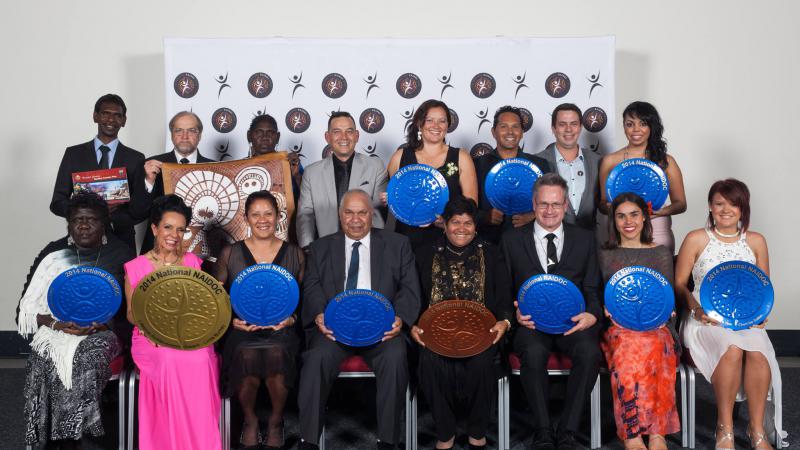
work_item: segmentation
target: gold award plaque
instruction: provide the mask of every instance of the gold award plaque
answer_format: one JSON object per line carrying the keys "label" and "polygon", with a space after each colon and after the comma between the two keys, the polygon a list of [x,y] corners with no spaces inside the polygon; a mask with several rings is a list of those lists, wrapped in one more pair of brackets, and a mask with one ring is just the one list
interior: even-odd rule
{"label": "gold award plaque", "polygon": [[223,289],[223,284],[207,273],[192,268],[180,266],[163,267],[151,273],[140,281],[133,294],[132,303],[134,321],[144,335],[157,344],[177,349],[190,350],[202,348],[215,342],[223,336],[231,321],[231,308],[228,293]]}

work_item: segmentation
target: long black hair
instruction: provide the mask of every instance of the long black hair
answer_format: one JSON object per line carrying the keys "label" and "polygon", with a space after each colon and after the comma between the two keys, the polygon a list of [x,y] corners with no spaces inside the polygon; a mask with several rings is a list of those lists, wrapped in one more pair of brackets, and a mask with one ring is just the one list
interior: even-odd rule
{"label": "long black hair", "polygon": [[444,109],[446,115],[448,127],[449,128],[452,122],[452,119],[450,111],[447,105],[441,101],[433,99],[429,99],[421,104],[413,116],[411,122],[407,128],[406,141],[405,146],[415,151],[422,147],[422,139],[418,135],[430,109],[438,107]]}
{"label": "long black hair", "polygon": [[654,106],[648,102],[636,101],[628,105],[622,113],[623,121],[627,118],[637,118],[646,124],[650,129],[650,133],[647,144],[646,152],[648,159],[657,164],[662,168],[666,168],[668,164],[667,153],[667,144],[663,136],[664,128],[659,114]]}
{"label": "long black hair", "polygon": [[618,248],[621,241],[620,233],[616,226],[615,219],[615,214],[618,207],[625,202],[629,202],[633,203],[641,210],[643,217],[643,227],[640,236],[640,242],[643,244],[651,244],[653,241],[653,229],[648,205],[639,195],[629,192],[624,192],[615,197],[611,205],[609,217],[610,227],[611,230],[608,237],[608,241],[602,247],[606,249],[614,249]]}

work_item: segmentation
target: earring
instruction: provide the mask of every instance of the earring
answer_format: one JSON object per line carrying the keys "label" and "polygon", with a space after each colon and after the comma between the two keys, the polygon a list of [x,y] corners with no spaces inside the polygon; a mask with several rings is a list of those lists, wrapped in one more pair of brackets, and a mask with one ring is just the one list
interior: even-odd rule
{"label": "earring", "polygon": [[106,245],[108,244],[108,240],[106,235],[104,234],[102,237],[101,241],[101,245]]}
{"label": "earring", "polygon": [[76,245],[75,244],[75,242],[71,235],[68,235],[67,241],[67,245],[70,246]]}
{"label": "earring", "polygon": [[422,136],[422,135],[421,131],[417,131],[417,139],[420,140]]}

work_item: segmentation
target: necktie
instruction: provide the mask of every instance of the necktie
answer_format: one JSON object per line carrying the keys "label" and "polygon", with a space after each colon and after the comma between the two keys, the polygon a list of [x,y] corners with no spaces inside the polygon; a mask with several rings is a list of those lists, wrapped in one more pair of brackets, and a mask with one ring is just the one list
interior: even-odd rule
{"label": "necktie", "polygon": [[547,240],[547,270],[549,274],[552,269],[558,262],[557,249],[554,240],[557,235],[550,233],[545,236]]}
{"label": "necktie", "polygon": [[342,177],[338,180],[337,191],[337,204],[341,204],[341,200],[345,192],[347,192],[349,185],[349,177],[348,168],[345,162],[342,167]]}
{"label": "necktie", "polygon": [[102,145],[98,148],[101,152],[101,157],[99,163],[100,170],[101,169],[108,169],[109,167],[109,153],[111,149],[108,146]]}
{"label": "necktie", "polygon": [[185,158],[181,158],[180,163],[183,164],[188,164],[189,162],[189,160],[188,159],[184,157]]}
{"label": "necktie", "polygon": [[359,252],[358,250],[361,243],[357,241],[352,244],[352,249],[351,258],[348,270],[346,283],[345,290],[357,289],[359,266]]}

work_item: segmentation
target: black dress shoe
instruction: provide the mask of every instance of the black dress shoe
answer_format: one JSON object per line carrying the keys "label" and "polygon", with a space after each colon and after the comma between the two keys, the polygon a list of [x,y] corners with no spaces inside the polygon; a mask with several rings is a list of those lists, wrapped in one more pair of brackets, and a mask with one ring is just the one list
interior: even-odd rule
{"label": "black dress shoe", "polygon": [[469,446],[469,450],[486,450],[487,447],[486,444],[482,445],[475,445],[470,443]]}
{"label": "black dress shoe", "polygon": [[532,450],[556,450],[555,437],[552,429],[548,428],[541,428],[534,431],[532,446]]}
{"label": "black dress shoe", "polygon": [[377,450],[396,450],[397,448],[394,444],[378,441],[377,444]]}
{"label": "black dress shoe", "polygon": [[301,440],[298,445],[298,450],[318,450],[320,446],[313,444]]}
{"label": "black dress shoe", "polygon": [[578,450],[582,448],[576,441],[572,432],[564,431],[559,433],[557,441],[557,450]]}

